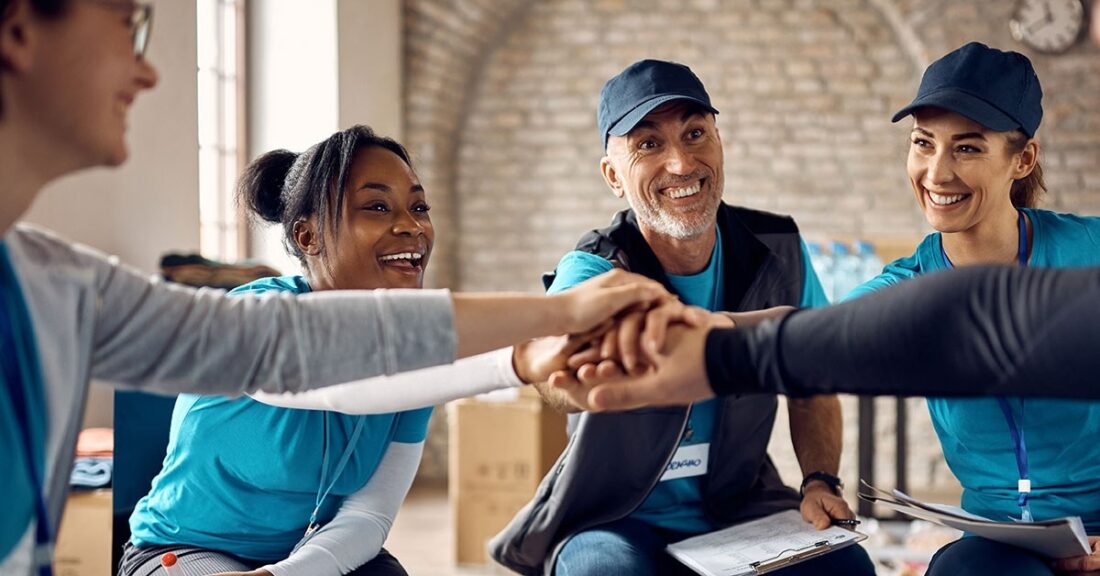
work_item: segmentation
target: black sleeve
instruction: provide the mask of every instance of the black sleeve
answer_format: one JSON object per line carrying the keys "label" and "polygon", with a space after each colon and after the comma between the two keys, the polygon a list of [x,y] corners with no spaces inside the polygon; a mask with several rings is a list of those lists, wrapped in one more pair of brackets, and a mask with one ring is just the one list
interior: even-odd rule
{"label": "black sleeve", "polygon": [[720,395],[740,393],[780,393],[796,396],[836,392],[871,395],[930,396],[979,396],[990,395],[1100,398],[1100,269],[1039,269],[1008,267],[973,267],[929,275],[841,305],[792,313],[783,319],[751,327],[711,331],[706,344],[707,372],[715,392]]}

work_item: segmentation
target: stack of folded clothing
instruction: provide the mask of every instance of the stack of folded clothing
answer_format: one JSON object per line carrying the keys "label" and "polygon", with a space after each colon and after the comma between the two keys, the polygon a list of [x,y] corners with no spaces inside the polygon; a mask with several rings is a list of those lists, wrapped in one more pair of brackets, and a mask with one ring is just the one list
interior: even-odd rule
{"label": "stack of folded clothing", "polygon": [[113,452],[114,438],[113,429],[107,428],[90,428],[82,431],[78,439],[74,466],[70,478],[70,485],[75,489],[93,489],[109,487],[112,481],[113,473]]}
{"label": "stack of folded clothing", "polygon": [[167,280],[191,286],[231,289],[260,278],[280,275],[278,271],[268,266],[255,264],[228,264],[208,259],[196,254],[181,255],[177,254],[168,254],[162,257],[160,265],[163,276]]}

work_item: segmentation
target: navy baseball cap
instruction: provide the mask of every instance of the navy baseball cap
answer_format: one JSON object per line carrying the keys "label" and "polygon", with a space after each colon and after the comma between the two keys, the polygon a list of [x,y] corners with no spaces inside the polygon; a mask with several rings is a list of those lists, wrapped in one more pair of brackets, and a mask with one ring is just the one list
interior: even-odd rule
{"label": "navy baseball cap", "polygon": [[1034,136],[1042,118],[1042,88],[1029,59],[1018,52],[997,50],[976,42],[971,42],[933,62],[924,73],[916,98],[893,116],[892,121],[896,122],[920,108],[930,106],[945,109],[968,118],[988,129],[1001,132],[1021,129],[1030,137]]}
{"label": "navy baseball cap", "polygon": [[622,136],[627,134],[648,114],[663,104],[675,100],[688,100],[696,103],[712,113],[717,114],[701,81],[687,66],[671,62],[647,59],[636,62],[608,81],[601,91],[597,114],[598,125],[605,150],[610,135]]}

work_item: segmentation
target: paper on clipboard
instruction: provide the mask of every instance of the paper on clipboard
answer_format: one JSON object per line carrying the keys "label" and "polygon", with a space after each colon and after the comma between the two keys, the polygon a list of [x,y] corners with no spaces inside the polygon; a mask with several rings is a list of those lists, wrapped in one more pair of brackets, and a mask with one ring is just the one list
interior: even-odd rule
{"label": "paper on clipboard", "polygon": [[840,527],[833,527],[819,531],[803,520],[799,511],[789,510],[749,522],[684,540],[668,546],[666,552],[702,576],[743,576],[767,573],[844,547],[866,539],[865,535]]}
{"label": "paper on clipboard", "polygon": [[871,493],[861,493],[860,498],[913,517],[953,528],[992,540],[1031,550],[1049,558],[1058,559],[1087,555],[1092,552],[1081,518],[1075,516],[1028,523],[1020,522],[999,522],[975,515],[953,506],[923,502],[897,490],[888,493],[862,481],[862,485]]}

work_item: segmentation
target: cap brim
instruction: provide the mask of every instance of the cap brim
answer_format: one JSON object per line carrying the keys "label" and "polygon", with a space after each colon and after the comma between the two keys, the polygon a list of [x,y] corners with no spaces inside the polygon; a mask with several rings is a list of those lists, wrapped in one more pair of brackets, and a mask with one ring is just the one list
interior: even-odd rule
{"label": "cap brim", "polygon": [[897,112],[892,118],[892,122],[897,122],[903,118],[912,114],[919,108],[928,107],[935,107],[959,114],[977,123],[990,130],[1002,132],[1025,128],[1019,122],[984,100],[972,95],[967,92],[955,89],[943,89],[922,96]]}
{"label": "cap brim", "polygon": [[696,103],[713,114],[718,114],[717,110],[705,102],[696,98],[678,94],[666,94],[655,96],[637,106],[609,128],[608,135],[623,136],[627,134],[650,113],[657,108],[669,102],[677,100],[686,100]]}

